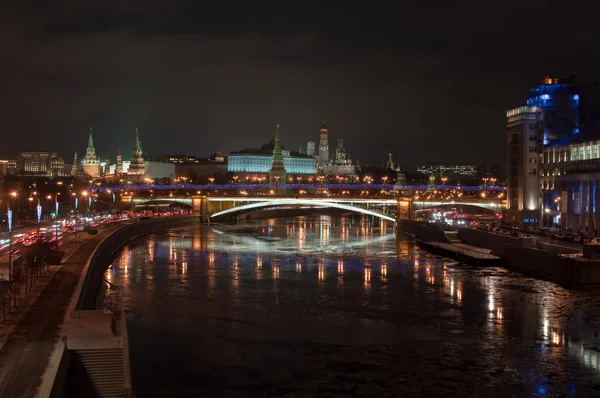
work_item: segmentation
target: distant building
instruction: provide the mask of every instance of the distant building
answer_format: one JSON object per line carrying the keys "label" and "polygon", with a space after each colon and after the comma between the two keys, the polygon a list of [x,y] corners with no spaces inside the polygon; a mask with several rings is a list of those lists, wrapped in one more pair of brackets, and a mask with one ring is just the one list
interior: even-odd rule
{"label": "distant building", "polygon": [[280,141],[280,127],[281,126],[277,125],[276,130],[274,141],[274,147],[273,151],[271,167],[268,174],[269,178],[269,183],[277,189],[277,193],[281,194],[285,193],[285,189],[281,189],[281,184],[285,184],[287,175]]}
{"label": "distant building", "polygon": [[460,176],[477,177],[477,166],[468,164],[429,164],[427,165],[422,165],[417,167],[417,172],[427,175],[444,176]]}
{"label": "distant building", "polygon": [[324,175],[328,176],[351,177],[356,177],[356,171],[354,166],[351,160],[344,147],[343,139],[339,138],[338,143],[336,150],[336,157],[330,162],[325,163],[321,165],[322,170]]}
{"label": "distant building", "polygon": [[311,138],[307,143],[306,155],[311,156],[315,156],[315,143]]}
{"label": "distant building", "polygon": [[141,145],[139,138],[139,129],[136,128],[136,132],[135,145],[134,151],[132,153],[130,163],[128,168],[126,172],[129,175],[134,175],[143,176],[145,173],[144,160]]}
{"label": "distant building", "polygon": [[538,107],[532,106],[522,106],[507,111],[507,146],[509,159],[508,164],[507,189],[507,221],[523,223],[539,223],[539,217],[540,189],[538,179],[538,145],[541,145],[541,139],[540,120],[542,115]]}
{"label": "distant building", "polygon": [[9,160],[0,160],[0,177],[4,177],[8,175],[9,171]]}
{"label": "distant building", "polygon": [[[56,152],[37,151],[25,151],[19,153],[19,155],[15,162],[17,175],[26,176],[45,176],[50,177],[65,176],[65,169],[64,160],[58,156]],[[10,166],[7,161],[7,172],[10,172]]]}
{"label": "distant building", "polygon": [[[600,139],[600,86],[594,82],[580,82],[573,76],[562,78],[546,76],[540,84],[532,88],[526,105],[507,111],[508,168],[507,173],[507,221],[546,224],[548,215],[542,213],[554,206],[556,193],[551,190],[540,189],[539,163],[541,154],[546,148],[563,147],[570,143],[578,143]],[[537,194],[537,200],[532,198]]]}
{"label": "distant building", "polygon": [[320,141],[318,157],[319,166],[325,165],[330,161],[329,157],[328,134],[328,129],[325,122],[323,122],[320,131]]}
{"label": "distant building", "polygon": [[[228,156],[227,167],[228,172],[240,180],[255,180],[258,178],[267,178],[268,174],[271,169],[273,160],[273,153],[275,149],[275,138],[268,143],[257,149],[250,148],[235,152],[231,152]],[[283,158],[283,164],[289,179],[290,175],[307,176],[314,176],[317,170],[315,158],[298,152],[287,150],[281,145],[281,155]]]}
{"label": "distant building", "polygon": [[89,131],[88,145],[86,150],[86,154],[81,162],[82,166],[82,170],[85,175],[94,178],[98,178],[102,176],[102,167],[98,158],[96,155],[96,152],[93,140],[92,131],[91,127]]}
{"label": "distant building", "polygon": [[600,214],[597,210],[597,205],[600,201],[600,139],[587,141],[544,148],[540,161],[540,184],[547,202],[543,203],[540,214],[542,225],[547,226],[558,225],[564,230],[583,231],[591,234],[600,229]]}

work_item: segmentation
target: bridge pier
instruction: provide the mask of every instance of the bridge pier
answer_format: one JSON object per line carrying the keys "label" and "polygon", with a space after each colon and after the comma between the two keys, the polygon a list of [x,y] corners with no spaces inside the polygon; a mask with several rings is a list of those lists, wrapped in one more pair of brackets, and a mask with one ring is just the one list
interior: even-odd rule
{"label": "bridge pier", "polygon": [[192,196],[192,208],[193,214],[198,215],[202,223],[210,223],[210,219],[209,206],[208,199],[206,195],[200,196]]}
{"label": "bridge pier", "polygon": [[404,220],[412,220],[413,216],[413,203],[411,199],[403,198],[397,198],[397,206],[396,219],[397,221]]}

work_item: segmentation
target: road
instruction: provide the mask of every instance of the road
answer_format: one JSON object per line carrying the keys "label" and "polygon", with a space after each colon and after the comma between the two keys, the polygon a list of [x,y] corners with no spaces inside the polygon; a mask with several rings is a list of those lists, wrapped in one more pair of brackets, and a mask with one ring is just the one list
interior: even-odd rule
{"label": "road", "polygon": [[42,376],[54,347],[60,336],[62,324],[73,293],[81,276],[84,266],[94,249],[109,232],[117,228],[115,224],[102,229],[98,235],[92,236],[81,234],[81,238],[71,246],[70,254],[64,261],[61,267],[47,284],[36,301],[26,312],[7,339],[0,351],[0,397],[33,397],[40,384]]}

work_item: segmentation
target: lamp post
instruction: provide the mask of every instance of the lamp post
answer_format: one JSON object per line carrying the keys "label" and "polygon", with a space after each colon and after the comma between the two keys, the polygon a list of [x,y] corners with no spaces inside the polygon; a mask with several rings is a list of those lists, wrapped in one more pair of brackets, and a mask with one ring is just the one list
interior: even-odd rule
{"label": "lamp post", "polygon": [[[36,237],[39,241],[40,224],[42,212],[42,208],[40,198],[37,194],[37,192],[33,192],[33,196],[34,195],[36,200],[37,200],[36,212],[37,218],[37,228]],[[31,204],[34,198],[30,196],[29,200]]]}
{"label": "lamp post", "polygon": [[13,222],[11,206],[11,199],[16,197],[17,193],[15,192],[11,192],[8,199],[7,206],[7,217],[9,233],[9,275],[8,277],[9,281],[12,281],[12,226]]}
{"label": "lamp post", "polygon": [[75,192],[73,192],[72,195],[74,197],[75,215],[75,239],[77,239],[78,221],[78,198]]}

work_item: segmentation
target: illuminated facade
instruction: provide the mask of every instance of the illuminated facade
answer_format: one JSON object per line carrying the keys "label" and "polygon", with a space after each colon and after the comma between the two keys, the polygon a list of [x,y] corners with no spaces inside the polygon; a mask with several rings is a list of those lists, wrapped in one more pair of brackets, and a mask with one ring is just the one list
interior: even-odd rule
{"label": "illuminated facade", "polygon": [[454,176],[464,176],[475,177],[477,174],[477,168],[475,165],[461,164],[431,164],[427,165],[422,165],[417,167],[417,172],[428,175],[443,176],[453,175]]}
{"label": "illuminated facade", "polygon": [[[550,190],[543,189],[544,182],[540,180],[540,169],[535,162],[540,163],[542,151],[556,147],[564,152],[565,145],[600,139],[600,87],[594,83],[578,83],[573,75],[566,78],[558,78],[546,76],[541,84],[531,89],[531,94],[526,106],[516,108],[507,112],[508,164],[509,169],[508,182],[508,220],[520,222],[538,222],[547,226],[556,223],[560,217],[549,220],[548,215],[554,202],[556,194]],[[536,208],[533,204],[536,190],[539,196]],[[537,188],[532,187],[537,180]],[[529,212],[525,217],[523,212]],[[538,216],[532,216],[535,211]]]}
{"label": "illuminated facade", "polygon": [[564,229],[568,229],[585,231],[591,234],[600,226],[600,220],[596,208],[600,193],[596,187],[600,187],[600,140],[595,140],[544,148],[541,159],[540,176],[541,188],[544,193],[543,212],[544,224],[558,224]]}
{"label": "illuminated facade", "polygon": [[98,158],[97,158],[93,140],[92,131],[91,127],[89,131],[88,146],[86,150],[86,154],[81,162],[83,173],[87,176],[94,178],[101,177],[102,173],[102,167]]}
{"label": "illuminated facade", "polygon": [[[272,141],[257,149],[246,149],[241,151],[229,153],[228,157],[227,172],[237,174],[267,174],[271,169],[275,144],[275,140]],[[316,174],[316,160],[314,157],[287,150],[281,146],[281,152],[285,169],[287,174],[310,175]]]}
{"label": "illuminated facade", "polygon": [[527,105],[536,107],[541,113],[541,119],[542,123],[540,127],[544,146],[564,143],[572,136],[580,133],[579,124],[580,87],[576,84],[574,76],[566,78],[557,78],[546,76],[541,84],[535,87],[530,90],[531,96],[527,101]]}
{"label": "illuminated facade", "polygon": [[274,146],[272,158],[272,162],[271,167],[269,171],[269,181],[271,185],[276,186],[279,194],[285,193],[280,191],[279,187],[286,182],[286,178],[287,174],[284,165],[284,159],[280,143],[280,127],[281,126],[277,125],[276,132],[274,140]]}
{"label": "illuminated facade", "polygon": [[343,139],[339,138],[336,150],[336,155],[335,159],[331,162],[327,162],[321,165],[322,170],[324,175],[329,176],[337,176],[352,177],[356,176],[356,171],[354,166],[351,160],[344,147]]}
{"label": "illuminated facade", "polygon": [[131,157],[130,164],[128,168],[127,173],[131,175],[143,175],[145,172],[143,154],[139,137],[139,129],[136,129],[135,147]]}
{"label": "illuminated facade", "polygon": [[325,122],[323,122],[320,131],[320,141],[318,157],[319,165],[321,166],[325,164],[329,163],[329,157],[328,134],[328,129]]}
{"label": "illuminated facade", "polygon": [[24,152],[20,152],[16,161],[17,173],[18,175],[27,176],[66,176],[64,160],[54,152],[38,151],[26,151]]}
{"label": "illuminated facade", "polygon": [[541,119],[542,115],[539,108],[534,106],[522,106],[507,111],[507,138],[508,160],[507,199],[507,221],[523,223],[539,223],[540,191],[538,177],[538,153],[541,146]]}

